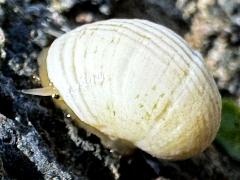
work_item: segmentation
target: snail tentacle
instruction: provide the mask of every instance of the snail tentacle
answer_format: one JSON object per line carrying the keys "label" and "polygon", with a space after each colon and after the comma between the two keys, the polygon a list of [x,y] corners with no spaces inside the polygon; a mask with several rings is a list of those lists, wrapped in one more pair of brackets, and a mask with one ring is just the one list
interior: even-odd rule
{"label": "snail tentacle", "polygon": [[22,93],[31,95],[44,96],[51,96],[53,97],[57,95],[58,93],[58,91],[51,86],[47,86],[49,87],[38,88],[30,89],[25,89],[21,90]]}

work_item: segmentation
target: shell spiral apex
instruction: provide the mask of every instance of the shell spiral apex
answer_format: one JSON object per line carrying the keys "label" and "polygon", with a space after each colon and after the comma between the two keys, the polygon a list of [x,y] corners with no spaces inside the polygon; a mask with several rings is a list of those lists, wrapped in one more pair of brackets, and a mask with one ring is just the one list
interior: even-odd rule
{"label": "shell spiral apex", "polygon": [[48,51],[47,60],[47,67],[48,77],[64,101],[78,117],[82,122],[96,129],[113,141],[118,140],[124,140],[156,157],[166,159],[185,159],[203,151],[214,139],[220,124],[221,108],[221,99],[216,85],[201,56],[189,47],[182,38],[166,27],[145,20],[131,19],[111,19],[81,26],[55,40]]}

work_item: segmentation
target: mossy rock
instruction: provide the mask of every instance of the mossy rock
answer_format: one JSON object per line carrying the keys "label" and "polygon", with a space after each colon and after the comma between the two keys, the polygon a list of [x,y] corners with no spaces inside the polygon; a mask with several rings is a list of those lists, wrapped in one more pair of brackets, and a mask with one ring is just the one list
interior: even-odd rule
{"label": "mossy rock", "polygon": [[240,161],[240,108],[236,103],[236,102],[230,99],[223,99],[222,116],[221,124],[216,140],[225,150],[233,159]]}

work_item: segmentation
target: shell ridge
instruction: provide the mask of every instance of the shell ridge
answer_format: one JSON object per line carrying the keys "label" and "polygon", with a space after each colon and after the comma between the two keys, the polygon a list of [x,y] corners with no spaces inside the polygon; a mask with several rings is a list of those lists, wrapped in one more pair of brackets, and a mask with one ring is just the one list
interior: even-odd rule
{"label": "shell ridge", "polygon": [[[160,31],[164,34],[176,44],[182,47],[180,48],[187,54],[188,54],[189,59],[192,60],[190,59],[194,59],[196,58],[191,58],[194,53],[192,50],[190,55],[190,50],[191,48],[185,43],[184,43],[183,39],[181,39],[179,35],[178,35],[172,31],[163,26],[158,24],[159,27],[162,27],[160,28],[156,28],[155,26],[157,25],[153,26],[150,25],[154,24],[149,21],[143,20],[142,20],[138,20],[138,22],[155,29],[155,30],[159,30]],[[207,79],[212,89],[216,90],[216,86],[213,86],[212,80],[209,76],[210,74],[205,71],[207,70],[203,71],[203,68],[199,68],[203,73],[205,77],[205,79]],[[169,33],[175,37],[180,41],[181,41],[181,43],[180,45],[176,42],[174,38],[173,38],[163,31],[162,32],[161,28],[169,32]],[[197,64],[199,63],[197,62],[201,62],[203,61],[202,57],[201,59],[198,53],[197,56],[199,60],[200,61],[193,61]],[[184,49],[183,45],[186,46]],[[204,63],[202,64],[206,67]],[[215,94],[212,96],[216,96]],[[214,109],[219,109],[217,108],[216,108]],[[155,34],[157,35],[156,32]],[[214,99],[213,97],[212,99]],[[146,22],[148,23],[145,23]]]}
{"label": "shell ridge", "polygon": [[[163,70],[160,76],[161,78],[167,71],[167,69],[168,71],[170,66],[171,62],[170,60],[167,65]],[[155,123],[159,123],[161,122],[157,121],[158,120],[154,118],[154,120],[152,124],[149,128],[149,129],[150,130],[157,124]],[[164,112],[163,110],[165,109],[162,109],[162,111],[158,113],[157,117],[158,116],[161,114],[164,114],[162,113],[166,114],[169,109],[168,108],[166,112],[166,109]],[[143,140],[147,137],[150,131],[149,131],[148,131],[149,132],[145,134],[141,139],[142,140]],[[160,94],[158,100],[158,102],[161,96]]]}
{"label": "shell ridge", "polygon": [[[89,106],[85,98],[84,97],[82,90],[80,78],[79,80],[77,73],[79,71],[74,71],[73,73],[75,77],[77,80],[78,84],[78,88],[77,88],[79,93],[78,94],[80,99],[82,100],[89,115],[93,117],[91,118],[92,122],[90,123],[96,123],[97,120],[98,122],[98,120],[92,111],[91,111]],[[85,62],[86,61],[82,60],[82,65],[83,65],[82,69],[84,73],[85,75],[86,73]],[[75,56],[73,59],[73,66],[76,67],[77,67],[76,62],[78,60]],[[77,46],[77,44],[79,40],[78,37],[75,45],[76,48]],[[85,122],[87,120],[83,117],[85,119],[80,119]],[[79,109],[83,109],[82,108],[78,106]],[[84,35],[84,28],[83,30],[82,29]],[[91,42],[91,40],[88,41]],[[84,114],[83,116],[85,116]],[[76,50],[75,51],[76,53]],[[76,57],[76,54],[75,55]]]}
{"label": "shell ridge", "polygon": [[[181,42],[183,43],[180,45],[176,42],[174,38],[173,38],[167,33],[166,33],[160,29],[162,28],[157,28],[149,24],[154,24],[149,21],[143,20],[139,20],[137,21],[141,24],[143,24],[156,30],[156,31],[160,31],[170,39],[175,44],[179,46],[177,47],[181,47],[181,51],[182,49],[184,53],[188,55],[187,56],[190,60],[190,61],[195,58],[190,58],[192,57],[192,53],[190,54],[191,53],[187,51],[186,48],[189,49],[189,45],[188,47],[185,42],[184,44],[182,39]],[[193,61],[194,62],[199,66],[199,68],[203,74],[205,79],[209,80],[208,81],[209,86],[210,85],[212,89],[216,90],[213,85],[212,80],[209,76],[209,73],[208,73],[204,71],[203,72],[204,68],[200,68],[200,67],[197,62]],[[168,30],[168,33],[169,31],[171,35],[173,35],[179,39],[180,39],[177,34],[172,31],[171,31],[166,28],[163,29]],[[173,46],[172,46],[165,41],[165,43],[169,45],[172,49],[174,49]],[[137,26],[136,23],[127,23],[129,24]],[[158,34],[154,32],[150,32],[157,36],[158,36]],[[147,31],[149,30],[145,29],[144,26],[139,27],[138,25],[139,28],[143,28]],[[204,61],[198,56],[198,57],[200,60],[200,62]],[[210,96],[216,97],[215,93]],[[184,59],[182,55],[180,54],[178,54],[178,55]],[[160,27],[164,27],[165,26],[157,25]],[[199,78],[199,81],[201,81],[201,78]],[[215,110],[219,109],[215,107]],[[164,40],[160,38],[163,42]],[[205,66],[205,65],[203,62],[202,64]],[[186,46],[185,48],[182,46]],[[146,22],[148,23],[143,23]],[[213,99],[215,98],[210,98]]]}
{"label": "shell ridge", "polygon": [[[220,105],[221,98],[219,94],[220,93],[215,93],[215,97],[217,97],[214,99],[218,99],[216,101],[213,99],[210,100],[214,103],[211,104],[213,105],[215,109],[215,113],[216,111],[217,113],[211,115],[211,117],[215,117],[213,116],[217,114],[217,119],[216,117],[214,123],[215,125],[214,126],[218,125],[216,124],[221,124],[219,123],[221,118],[220,119],[221,113],[221,109]],[[216,88],[212,89],[215,91],[213,92],[218,92],[216,85],[214,85],[212,86]],[[214,84],[214,82],[212,78],[211,84]],[[201,60],[199,56],[196,57],[199,58]],[[220,107],[220,108],[217,108],[217,106]],[[218,101],[219,99],[220,101]],[[205,89],[206,91],[206,88]]]}
{"label": "shell ridge", "polygon": [[[139,145],[142,149],[141,145],[146,139],[150,137],[154,137],[156,135],[154,134],[158,132],[157,128],[158,129],[162,129],[161,128],[160,122],[156,122],[152,127],[146,136],[138,142],[137,141],[137,145]],[[174,105],[178,103],[179,99],[181,99],[181,94],[183,94],[184,88],[180,88],[178,89],[183,90],[178,93],[180,96],[177,98],[173,104],[171,104],[171,107],[167,109],[166,113],[165,111],[161,119],[163,119],[169,115],[172,109],[173,111],[174,109]],[[199,143],[203,143],[204,141],[205,146],[209,144],[212,140],[212,137],[210,137],[211,133],[210,133],[212,129],[209,129],[207,134],[207,139],[203,139],[204,137],[199,138],[201,139],[197,139],[201,142]],[[188,73],[188,79],[186,78],[184,78],[181,84],[181,86],[184,86],[190,79],[191,81],[191,73]],[[174,142],[174,138],[176,139],[181,134],[175,134],[175,136],[171,135],[171,137],[173,137],[170,141],[166,141],[165,144],[167,144],[171,142],[171,141]],[[202,120],[205,127],[205,123],[210,124],[205,121]],[[166,124],[167,122],[168,121],[164,121],[162,125]],[[189,69],[192,71],[190,67]],[[201,103],[202,104],[204,101],[201,102]],[[192,125],[195,123],[191,123]],[[195,148],[199,149],[196,147],[195,147]],[[168,117],[167,119],[169,119]],[[207,127],[209,127],[208,125]]]}
{"label": "shell ridge", "polygon": [[[61,84],[68,84],[68,81],[67,81],[64,69],[63,60],[63,56],[61,56],[61,52],[63,51],[56,51],[59,49],[63,50],[65,46],[66,45],[65,40],[68,36],[67,37],[66,35],[61,37],[56,41],[54,42],[54,46],[57,46],[58,48],[53,48],[52,50],[57,52],[53,54],[59,55],[58,56],[58,58],[53,58],[49,61],[47,62],[51,63],[49,62],[53,63],[52,66],[49,66],[49,63],[48,66],[49,67],[59,67],[59,64],[60,66],[61,67],[57,70],[59,71],[60,69],[61,78]],[[65,89],[59,88],[58,89],[60,96],[62,96],[67,103],[69,107],[76,109],[76,107],[72,106],[72,97],[69,97],[69,95],[67,92],[67,99],[64,95],[65,93],[63,92],[67,91],[68,93],[68,88],[67,90],[65,85],[64,88]],[[48,70],[48,72],[52,72],[48,75],[51,77],[55,77],[55,76],[51,70]],[[57,86],[56,86],[55,82],[50,81],[54,84],[55,87],[59,87]],[[70,102],[69,100],[68,98],[70,98]]]}
{"label": "shell ridge", "polygon": [[[126,94],[126,89],[124,83],[125,85],[123,78],[125,77],[125,80],[129,79],[128,78],[127,76],[126,78],[127,74],[126,76],[124,75],[120,76],[123,77],[122,80],[123,80],[121,84],[121,82],[119,83],[119,87],[123,87],[121,88],[122,90],[121,91],[123,95],[121,96],[124,97],[125,92]],[[127,65],[125,65],[126,67],[124,71],[121,71],[121,74],[126,74],[124,73],[128,74],[131,72],[128,70],[128,66],[129,67],[131,63],[132,63],[134,62],[126,61],[127,63]],[[126,104],[123,104],[123,107],[127,107]],[[131,51],[131,54],[133,54],[133,51]],[[129,57],[128,55],[129,59],[132,59]],[[119,32],[118,32],[116,33],[121,33]]]}
{"label": "shell ridge", "polygon": [[[160,29],[163,28],[165,30],[176,37],[182,44],[181,43],[181,48],[188,56],[190,60],[192,59],[191,56],[191,54],[184,49],[182,45],[184,45],[189,49],[190,49],[188,45],[184,42],[182,38],[171,30],[161,25],[157,24],[160,28],[156,28],[155,26],[151,26],[153,23],[147,20],[133,19],[140,23],[150,27],[158,31],[160,31],[173,41],[174,43],[178,45],[178,43],[176,41],[163,31]],[[137,25],[133,23],[128,23],[132,21],[128,19],[111,19],[106,21],[109,23],[108,25],[110,25],[112,24],[110,23],[116,21],[114,22],[127,23],[133,25]],[[106,24],[107,23],[103,24],[105,22],[103,21],[99,21],[94,24],[96,24],[100,25],[106,25]],[[202,68],[200,68],[204,75],[204,77],[210,81],[210,80],[206,74],[207,73],[203,71]],[[89,26],[92,26],[92,24],[83,25],[86,27]],[[210,87],[215,89],[212,85],[212,83],[208,83],[212,86]],[[201,62],[203,60],[199,58]],[[123,27],[125,26],[120,26]],[[157,35],[156,32],[155,34]],[[196,63],[195,60],[194,62]],[[217,109],[216,107],[215,109]]]}
{"label": "shell ridge", "polygon": [[[68,79],[68,76],[66,72],[69,70],[65,68],[64,62],[67,62],[65,61],[64,60],[64,56],[61,56],[60,58],[61,66],[62,71],[63,69],[63,73],[62,78],[63,76],[66,80],[66,82],[70,85],[69,88],[70,88],[68,92],[67,98],[63,96],[62,96],[66,102],[66,100],[66,99],[71,98],[71,103],[67,105],[72,108],[74,108],[72,109],[78,112],[74,112],[77,114],[81,116],[81,117],[85,117],[84,116],[79,110],[82,108],[80,107],[79,107],[78,103],[75,102],[75,98],[73,97],[74,95],[72,91],[76,89],[71,89],[76,87],[70,87],[72,86],[68,83],[72,80]],[[63,53],[66,51],[66,46],[68,43],[68,38],[66,41],[65,38],[61,38],[63,39],[59,39],[60,42],[60,40],[64,42],[63,44],[64,44],[61,49],[62,54]],[[73,34],[69,34],[70,36],[74,36],[76,35],[75,31]],[[73,76],[74,74],[77,71],[73,71]],[[75,42],[77,42],[78,38],[77,40],[77,37]],[[75,65],[72,66],[75,67]],[[69,101],[69,100],[67,101],[68,103]]]}
{"label": "shell ridge", "polygon": [[[79,113],[80,111],[81,113],[81,108],[77,102],[75,101],[74,94],[72,91],[78,90],[80,89],[79,85],[80,87],[78,80],[77,81],[77,76],[76,71],[77,73],[76,67],[74,63],[74,61],[76,54],[76,50],[77,46],[76,45],[79,37],[81,37],[82,33],[79,35],[78,35],[73,44],[74,44],[73,47],[75,48],[72,48],[72,58],[73,56],[72,60],[73,59],[71,63],[72,63],[73,70],[72,73],[75,83],[76,85],[77,83],[77,87],[73,86],[74,87],[70,87],[74,89],[71,89],[70,94],[73,100],[74,105],[77,107]],[[83,120],[79,118],[81,121]],[[81,116],[83,116],[82,114]]]}
{"label": "shell ridge", "polygon": [[[109,31],[109,29],[104,29],[107,30]],[[98,28],[98,30],[99,30],[99,29]],[[175,63],[176,63],[176,62],[175,61]]]}
{"label": "shell ridge", "polygon": [[[177,102],[177,100],[181,97],[179,97],[174,101],[176,102],[172,103],[168,100],[167,104],[164,106],[167,106],[167,109],[164,109],[160,112],[158,114],[156,117],[156,118],[160,116],[161,116],[161,119],[164,119],[174,107]],[[150,131],[143,137],[145,138],[141,139],[142,142],[145,141],[146,137],[147,139],[149,135],[150,134],[156,129],[153,127],[157,127],[156,124],[166,123],[165,121],[163,122],[159,121],[159,119],[155,119],[154,123],[152,125],[150,129],[149,127]],[[187,77],[185,77],[181,79],[179,84],[175,85],[178,87],[180,87],[186,85],[186,83],[187,83],[189,79],[187,79]],[[176,90],[176,88],[173,88],[171,92],[170,93],[169,92],[170,96],[174,96],[173,95]],[[180,92],[182,93],[180,93],[178,94],[183,94],[183,92],[185,89],[183,88],[179,88],[177,89],[184,90]],[[188,76],[190,78],[189,74],[191,73],[188,73]],[[170,105],[171,103],[171,107]]]}
{"label": "shell ridge", "polygon": [[[199,64],[195,63],[199,69],[201,71],[204,78],[205,80],[206,78],[209,82],[208,84],[210,84],[211,88],[213,88],[210,82],[209,78],[207,78],[207,76],[205,72],[204,73],[203,68],[199,68],[201,67]],[[211,97],[212,101],[214,99],[213,96],[214,96],[211,92]],[[183,55],[178,54],[178,52],[176,53],[184,59],[182,56]],[[191,63],[191,58],[189,55],[188,57],[190,60]],[[175,61],[175,65],[178,67],[177,63]],[[200,83],[202,81],[200,77],[199,78]],[[215,110],[217,109],[216,106],[214,106]],[[112,26],[112,24],[107,24],[110,26]],[[174,49],[172,50],[175,50],[172,46],[168,45]],[[199,75],[195,73],[196,77],[197,76]],[[103,26],[105,26],[105,24],[101,24]],[[128,28],[128,29],[132,31],[132,30]],[[108,30],[110,29],[106,29],[104,30]],[[169,44],[167,42],[164,43]],[[100,25],[100,24],[99,22],[98,25]],[[179,69],[181,69],[180,66]],[[125,26],[120,26],[123,27]],[[161,37],[160,39],[162,40]],[[184,62],[186,62],[185,60]]]}
{"label": "shell ridge", "polygon": [[[77,113],[79,116],[79,109],[80,109],[77,103],[75,103],[74,98],[72,93],[72,89],[69,89],[67,97],[68,101],[67,99],[68,104],[69,103],[69,99],[68,98],[70,98],[70,104],[67,105],[72,108],[74,109],[72,110],[77,110],[76,114]],[[71,88],[71,85],[69,84],[70,80],[68,78],[66,71],[69,71],[67,70],[66,69],[64,64],[65,60],[64,62],[64,56],[61,56],[60,58],[62,73],[63,71],[62,77],[64,77],[66,81],[69,86],[68,88]],[[67,38],[67,40],[63,39],[60,39],[64,42],[62,47],[61,49],[61,53],[65,54],[63,53],[66,51],[66,47],[68,40]],[[65,95],[64,97],[62,94],[63,99],[66,101]]]}
{"label": "shell ridge", "polygon": [[[190,54],[190,47],[181,39],[179,38],[181,37],[172,31],[168,29],[163,26],[158,24],[154,26],[150,26],[153,24],[153,23],[147,20],[137,20],[138,22],[139,23],[152,28],[156,30],[156,31],[160,31],[167,37],[176,45],[181,48],[181,49],[187,56],[190,60],[192,60],[191,56],[192,57],[193,52],[192,50]],[[158,36],[158,34],[154,32],[151,31],[151,32],[147,30],[144,26],[139,26],[135,23],[131,23],[131,21],[127,21],[129,22],[124,22],[131,25],[136,26],[139,28],[144,28],[144,30],[154,34],[157,36]],[[177,39],[181,42],[181,45],[179,45],[175,39],[171,37],[168,33],[165,33],[165,32],[161,30],[164,29],[170,33],[171,35],[175,35],[173,36],[178,38]],[[158,39],[160,39],[166,43],[170,47],[174,50],[176,50],[173,47],[161,38]],[[208,76],[206,74],[205,78],[209,80]],[[199,58],[201,63],[203,60],[200,58]],[[179,56],[183,58],[182,55],[178,54]],[[162,28],[157,28],[155,26],[158,26]],[[201,67],[200,69],[202,69]]]}

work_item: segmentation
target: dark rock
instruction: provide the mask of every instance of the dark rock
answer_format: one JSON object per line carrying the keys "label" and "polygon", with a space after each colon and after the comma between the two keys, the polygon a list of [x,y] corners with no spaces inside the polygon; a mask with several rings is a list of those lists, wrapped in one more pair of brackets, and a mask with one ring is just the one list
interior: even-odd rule
{"label": "dark rock", "polygon": [[113,15],[114,17],[119,18],[133,18],[146,19],[166,26],[172,29],[176,32],[181,35],[183,35],[187,32],[189,28],[188,23],[184,20],[181,12],[176,5],[173,0],[164,1],[152,0],[146,0],[142,1],[134,0],[122,0],[117,3],[114,10]]}
{"label": "dark rock", "polygon": [[[48,103],[47,107],[45,102],[40,102],[38,98],[28,98],[26,97],[16,89],[12,81],[0,74],[0,113],[4,114],[12,119],[19,121],[18,125],[22,127],[22,129],[28,129],[29,124],[33,124],[39,134],[43,139],[48,146],[44,149],[43,153],[49,153],[54,152],[56,159],[63,164],[69,171],[73,171],[73,173],[80,177],[84,175],[93,177],[97,177],[99,173],[104,177],[112,176],[108,169],[104,168],[104,159],[111,158],[111,154],[107,151],[102,151],[102,147],[97,144],[95,145],[87,139],[86,133],[83,130],[81,133],[82,140],[81,141],[81,145],[83,149],[78,148],[74,143],[68,136],[68,132],[65,124],[63,114],[61,113]],[[33,140],[34,142],[41,141],[41,140],[36,139],[36,135],[28,137],[24,137],[26,141]],[[29,153],[27,158],[31,159],[30,155],[32,154],[28,149],[24,149],[25,145],[21,151],[27,151],[24,153]],[[27,147],[36,145],[29,142],[23,142],[30,144],[25,144]],[[32,166],[37,166],[37,159]],[[87,144],[94,148],[87,148]],[[10,133],[11,138],[15,137]],[[32,151],[36,152],[37,148]],[[99,169],[94,167],[102,167]],[[54,169],[48,171],[55,171]],[[24,145],[23,143],[19,148]],[[8,162],[8,165],[12,166]],[[105,171],[106,175],[103,175]],[[89,139],[92,141],[90,136]],[[12,172],[10,170],[10,175]],[[89,161],[91,162],[89,165]]]}
{"label": "dark rock", "polygon": [[195,13],[191,20],[191,24],[190,31],[185,37],[190,44],[196,49],[203,53],[205,59],[217,82],[220,89],[225,89],[236,96],[240,96],[238,88],[239,89],[235,82],[235,80],[239,75],[240,60],[239,47],[239,27],[235,21],[231,20],[231,17],[233,17],[233,9],[239,7],[239,2],[234,0],[230,1],[220,0],[209,0],[205,1],[199,1],[195,2]]}
{"label": "dark rock", "polygon": [[240,26],[240,2],[237,0],[230,0],[232,1],[226,0],[218,0],[218,2],[221,7],[225,12],[226,14],[232,22],[232,23]]}
{"label": "dark rock", "polygon": [[[64,171],[56,161],[53,155],[44,145],[40,137],[34,128],[29,123],[26,127],[20,122],[5,118],[4,116],[0,115],[0,141],[2,146],[1,149],[5,149],[9,146],[8,150],[13,149],[7,153],[9,153],[8,157],[9,156],[14,156],[19,153],[19,155],[22,159],[22,163],[18,164],[20,165],[19,169],[12,170],[15,175],[22,170],[23,172],[21,174],[23,177],[33,179],[39,179],[42,175],[42,178],[47,179],[51,179],[55,178],[62,179],[71,179],[75,176],[68,174],[70,173]],[[27,165],[30,171],[34,170],[34,172],[30,173],[26,171],[27,169]],[[16,160],[10,157],[12,162],[16,162]],[[20,174],[14,178],[21,178]],[[6,160],[6,151],[3,156]],[[29,159],[32,163],[32,166],[30,162],[29,163]],[[10,161],[10,159],[7,160]],[[10,163],[4,163],[9,164]]]}

